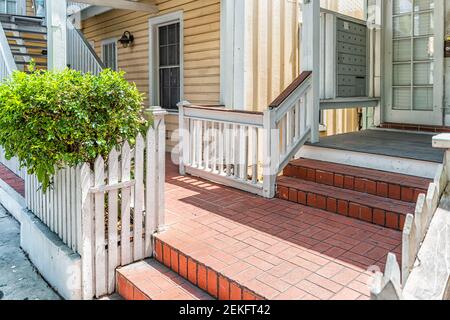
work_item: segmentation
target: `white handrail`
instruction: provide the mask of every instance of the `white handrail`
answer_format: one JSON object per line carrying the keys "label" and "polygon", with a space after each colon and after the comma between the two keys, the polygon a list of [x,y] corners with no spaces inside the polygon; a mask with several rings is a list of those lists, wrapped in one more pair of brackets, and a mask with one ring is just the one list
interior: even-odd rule
{"label": "white handrail", "polygon": [[0,23],[0,55],[1,53],[0,60],[0,76],[1,80],[2,80],[10,76],[17,68],[16,64],[9,45],[8,42],[6,35],[3,28]]}
{"label": "white handrail", "polygon": [[67,62],[70,68],[80,71],[84,73],[91,73],[97,75],[104,69],[104,65],[90,45],[86,40],[79,30],[78,31],[69,19],[67,21],[67,44],[68,48],[67,53]]}
{"label": "white handrail", "polygon": [[310,72],[306,72],[296,79],[265,112],[252,112],[236,110],[223,107],[205,107],[192,105],[187,102],[179,103],[179,140],[180,173],[193,175],[256,194],[270,198],[275,195],[275,181],[277,176],[310,137],[311,131],[312,99],[308,98],[312,83],[312,77]]}

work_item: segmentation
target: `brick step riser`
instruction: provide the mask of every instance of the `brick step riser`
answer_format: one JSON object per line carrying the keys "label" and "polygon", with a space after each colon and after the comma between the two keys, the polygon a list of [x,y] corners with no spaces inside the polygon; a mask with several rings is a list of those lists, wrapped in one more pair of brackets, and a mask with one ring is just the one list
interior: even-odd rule
{"label": "brick step riser", "polygon": [[310,207],[349,217],[377,225],[400,231],[402,231],[406,216],[404,214],[396,212],[388,212],[384,210],[367,206],[363,204],[335,198],[311,192],[300,190],[293,188],[282,187],[278,186],[277,191],[277,196],[278,198]]}
{"label": "brick step riser", "polygon": [[151,300],[149,297],[140,290],[131,282],[122,275],[117,272],[116,273],[116,293],[125,300]]}
{"label": "brick step riser", "polygon": [[264,300],[264,298],[245,287],[231,280],[227,277],[197,261],[172,247],[158,239],[155,239],[155,247],[154,258],[161,263],[194,285],[203,290],[218,300]]}
{"label": "brick step riser", "polygon": [[284,176],[290,177],[326,185],[359,192],[395,200],[400,200],[405,202],[416,203],[419,195],[428,193],[426,190],[415,188],[393,183],[389,183],[377,181],[365,178],[357,177],[350,175],[337,174],[330,171],[318,170],[289,164],[285,169],[283,173]]}

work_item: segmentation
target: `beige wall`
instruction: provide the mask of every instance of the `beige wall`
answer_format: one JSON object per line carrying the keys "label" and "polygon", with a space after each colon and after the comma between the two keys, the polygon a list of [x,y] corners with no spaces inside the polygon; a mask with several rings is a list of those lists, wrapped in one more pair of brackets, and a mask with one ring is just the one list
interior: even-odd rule
{"label": "beige wall", "polygon": [[[157,3],[160,11],[159,15],[181,10],[184,12],[184,99],[197,104],[218,104],[220,91],[220,0],[203,0],[199,1],[183,0],[158,0]],[[149,58],[148,54],[149,26],[148,20],[152,16],[146,13],[117,10],[113,10],[87,20],[83,24],[83,32],[88,39],[93,42],[97,54],[101,57],[101,42],[107,39],[120,37],[124,31],[129,30],[135,37],[134,47],[125,48],[118,46],[118,60],[119,68],[126,72],[126,78],[136,84],[139,90],[147,96],[149,92]],[[178,117],[170,114],[167,118],[168,138],[178,127]],[[168,148],[174,147],[175,142],[168,141]]]}
{"label": "beige wall", "polygon": [[32,0],[26,0],[26,15],[29,16],[34,16],[34,12]]}
{"label": "beige wall", "polygon": [[246,60],[247,69],[245,78],[246,88],[246,103],[247,109],[255,111],[263,111],[299,74],[299,52],[298,47],[299,35],[298,24],[300,12],[297,1],[287,0],[246,0],[249,14],[248,18],[251,23],[247,27],[248,38]]}
{"label": "beige wall", "polygon": [[[247,20],[252,22],[246,26],[247,35],[245,82],[246,93],[245,98],[246,109],[262,111],[287,87],[298,74],[299,67],[298,24],[300,12],[298,2],[290,0],[245,0],[249,9]],[[220,0],[157,0],[161,15],[180,10],[184,10],[184,99],[196,104],[220,104]],[[118,60],[119,68],[126,72],[126,78],[136,84],[139,90],[147,96],[149,92],[148,21],[151,16],[147,13],[118,10],[113,10],[84,21],[83,31],[88,40],[94,43],[94,47],[98,55],[101,56],[101,41],[113,38],[119,38],[126,29],[135,36],[135,45],[130,48],[118,47]],[[327,122],[328,134],[342,133],[356,130],[358,126],[357,110],[327,111]],[[176,114],[167,117],[168,137],[178,128],[178,120]],[[168,143],[169,148],[177,143],[173,141]],[[336,6],[337,2],[331,4]]]}

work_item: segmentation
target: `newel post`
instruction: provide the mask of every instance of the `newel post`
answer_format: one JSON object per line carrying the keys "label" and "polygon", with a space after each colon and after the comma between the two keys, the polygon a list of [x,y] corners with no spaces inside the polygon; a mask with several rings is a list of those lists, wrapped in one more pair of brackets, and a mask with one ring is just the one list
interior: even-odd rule
{"label": "newel post", "polygon": [[66,12],[67,8],[67,0],[47,0],[46,4],[47,26],[48,56],[48,70],[61,70],[67,67],[67,16]]}
{"label": "newel post", "polygon": [[165,200],[164,196],[166,173],[166,126],[164,118],[168,112],[160,107],[151,107],[147,110],[153,115],[153,128],[150,128],[147,137],[147,162],[146,197],[146,208],[148,208],[149,215],[148,216],[152,221],[145,222],[148,228],[145,232],[153,233],[156,231],[162,231],[165,224]]}
{"label": "newel post", "polygon": [[450,134],[446,133],[442,134],[440,134],[433,137],[432,142],[433,147],[436,148],[442,149],[446,149],[443,166],[444,166],[443,170],[447,175],[447,181],[435,181],[439,190],[439,194],[442,194],[444,190],[446,182],[450,180]]}
{"label": "newel post", "polygon": [[303,23],[302,30],[301,57],[301,72],[306,71],[312,71],[312,87],[310,95],[308,98],[308,111],[311,130],[311,142],[314,143],[318,142],[320,133],[319,129],[320,115],[320,32],[320,0],[303,0],[302,7],[302,17]]}
{"label": "newel post", "polygon": [[179,167],[179,172],[182,176],[186,174],[185,166],[190,163],[190,135],[191,133],[189,129],[189,120],[185,118],[185,107],[191,104],[187,101],[183,101],[177,104],[179,111],[179,140],[178,145]]}
{"label": "newel post", "polygon": [[275,195],[275,188],[276,178],[278,173],[279,155],[279,133],[276,127],[274,116],[274,111],[270,108],[264,111],[263,124],[263,139],[264,143],[263,150],[263,191],[264,197],[269,198],[273,198]]}

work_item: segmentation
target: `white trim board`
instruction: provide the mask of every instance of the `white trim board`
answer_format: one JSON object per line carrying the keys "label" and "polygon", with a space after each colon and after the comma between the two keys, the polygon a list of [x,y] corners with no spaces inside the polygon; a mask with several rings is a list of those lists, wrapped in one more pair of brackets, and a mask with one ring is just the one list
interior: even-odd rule
{"label": "white trim board", "polygon": [[435,175],[440,164],[431,162],[417,160],[364,153],[340,150],[335,149],[311,146],[304,146],[297,155],[297,158],[302,158],[322,161],[353,166],[384,171],[426,178],[434,179]]}
{"label": "white trim board", "polygon": [[246,106],[246,85],[245,81],[246,73],[245,66],[248,62],[246,56],[249,51],[247,38],[250,31],[248,28],[252,25],[246,22],[251,19],[247,1],[235,0],[221,0],[220,3],[220,67],[220,104],[239,110],[244,110]]}
{"label": "white trim board", "polygon": [[159,16],[153,17],[149,19],[149,92],[148,96],[150,105],[159,106],[159,76],[157,68],[158,68],[158,34],[157,29],[158,27],[174,23],[180,23],[180,101],[184,101],[184,15],[182,10]]}

